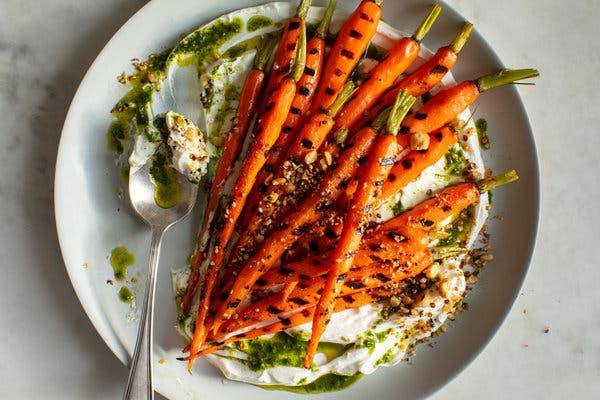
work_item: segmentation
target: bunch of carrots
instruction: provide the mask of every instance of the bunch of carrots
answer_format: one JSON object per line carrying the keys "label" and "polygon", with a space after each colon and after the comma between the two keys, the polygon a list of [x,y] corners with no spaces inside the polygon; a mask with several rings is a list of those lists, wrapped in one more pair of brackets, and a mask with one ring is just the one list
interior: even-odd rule
{"label": "bunch of carrots", "polygon": [[[312,322],[312,334],[303,365],[310,369],[321,336],[333,313],[379,301],[394,294],[394,285],[427,269],[437,256],[430,248],[429,233],[436,230],[444,220],[478,201],[480,193],[517,179],[515,171],[486,180],[449,187],[436,196],[386,222],[376,225],[376,210],[394,197],[426,168],[436,163],[459,140],[450,123],[486,90],[539,75],[536,70],[504,70],[439,91],[417,110],[411,110],[415,99],[432,90],[455,64],[473,26],[467,22],[454,39],[409,75],[403,75],[419,55],[420,45],[442,9],[436,4],[411,36],[400,39],[362,81],[353,81],[354,73],[378,28],[382,0],[363,0],[343,25],[328,51],[325,40],[337,0],[331,0],[312,38],[307,41],[305,20],[311,0],[301,0],[297,14],[286,21],[278,43],[266,39],[257,50],[254,67],[247,77],[232,128],[228,133],[210,192],[185,295],[180,299],[185,313],[191,313],[192,298],[199,297],[194,337],[185,349],[190,370],[194,360],[241,339],[249,339]],[[299,251],[318,236],[322,246],[311,252]],[[242,158],[240,173],[234,175],[233,164]],[[229,179],[233,182],[231,193],[222,193]],[[246,137],[250,142],[246,156],[241,154]],[[270,58],[274,58],[270,72],[264,70]]]}

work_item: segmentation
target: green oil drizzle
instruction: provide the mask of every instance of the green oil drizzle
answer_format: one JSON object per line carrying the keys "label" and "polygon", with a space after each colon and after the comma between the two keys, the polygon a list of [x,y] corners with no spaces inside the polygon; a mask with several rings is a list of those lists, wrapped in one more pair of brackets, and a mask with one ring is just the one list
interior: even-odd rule
{"label": "green oil drizzle", "polygon": [[114,277],[117,281],[121,282],[125,280],[126,276],[127,268],[135,263],[135,256],[129,252],[127,248],[123,247],[117,247],[111,250],[110,262],[112,266],[114,273]]}
{"label": "green oil drizzle", "polygon": [[162,208],[172,208],[178,204],[182,195],[182,189],[178,179],[178,172],[170,166],[165,155],[159,152],[157,152],[153,157],[150,169],[150,176],[155,186],[154,198],[157,205]]}
{"label": "green oil drizzle", "polygon": [[218,57],[218,49],[236,35],[243,29],[243,21],[239,18],[235,18],[230,21],[218,20],[214,23],[204,28],[199,29],[186,36],[173,50],[166,61],[167,69],[171,63],[177,62],[181,66],[190,65],[196,62],[200,64],[212,58]]}
{"label": "green oil drizzle", "polygon": [[[241,341],[236,344],[236,348],[246,354],[247,358],[241,361],[245,363],[249,368],[255,371],[259,371],[279,366],[301,367],[305,356],[308,345],[308,340],[305,336],[298,333],[291,333],[279,332],[271,338],[259,338],[245,341]],[[324,354],[329,361],[344,354],[352,345],[322,342],[318,347],[317,352]]]}
{"label": "green oil drizzle", "polygon": [[451,223],[447,225],[444,231],[448,236],[439,241],[440,246],[461,245],[465,245],[473,224],[474,206],[469,206],[464,210],[457,214]]}
{"label": "green oil drizzle", "polygon": [[283,390],[296,393],[305,394],[312,394],[337,391],[342,390],[350,386],[360,379],[364,375],[360,373],[357,373],[353,375],[347,376],[330,373],[325,375],[306,385],[294,386],[272,385],[259,386],[267,390]]}
{"label": "green oil drizzle", "polygon": [[392,210],[394,217],[395,217],[399,215],[405,211],[405,209],[400,199],[392,206]]}
{"label": "green oil drizzle", "polygon": [[108,149],[118,154],[122,154],[124,150],[124,144],[131,139],[129,134],[130,128],[129,122],[123,118],[119,118],[112,121],[109,127],[107,134],[107,141]]}
{"label": "green oil drizzle", "polygon": [[118,296],[121,301],[125,303],[132,303],[134,299],[135,296],[133,294],[130,290],[130,289],[125,286],[122,286],[118,293]]}
{"label": "green oil drizzle", "polygon": [[273,25],[273,21],[269,18],[264,16],[260,16],[258,15],[250,18],[247,23],[247,29],[249,32],[253,32],[260,29]]}
{"label": "green oil drizzle", "polygon": [[475,121],[475,125],[478,136],[480,147],[485,150],[490,150],[490,143],[488,135],[488,124],[486,120],[482,118]]}
{"label": "green oil drizzle", "polygon": [[223,127],[226,121],[227,117],[231,112],[235,112],[234,102],[239,98],[240,93],[239,88],[233,85],[229,84],[224,88],[223,100],[216,114],[213,119],[211,130],[212,131],[211,136],[213,137],[217,137],[223,134]]}
{"label": "green oil drizzle", "polygon": [[459,146],[454,146],[448,150],[448,151],[445,155],[446,164],[443,170],[449,175],[462,176],[463,171],[466,165],[466,158],[463,150]]}
{"label": "green oil drizzle", "polygon": [[394,349],[389,349],[375,362],[374,367],[377,367],[381,365],[389,364],[394,358],[395,354]]}

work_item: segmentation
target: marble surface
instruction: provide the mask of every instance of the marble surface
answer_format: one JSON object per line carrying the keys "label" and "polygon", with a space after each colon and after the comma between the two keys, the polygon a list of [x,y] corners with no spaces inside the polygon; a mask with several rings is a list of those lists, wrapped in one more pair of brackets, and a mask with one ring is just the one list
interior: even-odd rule
{"label": "marble surface", "polygon": [[[542,74],[535,88],[520,89],[534,129],[542,172],[542,213],[538,243],[529,274],[517,301],[503,326],[480,356],[452,382],[432,397],[437,400],[459,398],[595,398],[600,392],[600,313],[600,266],[593,252],[600,219],[598,174],[600,139],[597,131],[600,124],[598,85],[594,80],[600,68],[598,44],[600,8],[599,0],[582,0],[568,9],[561,0],[448,0],[449,4],[471,20],[507,65],[537,66]],[[127,371],[111,353],[91,326],[72,290],[62,262],[55,232],[53,208],[53,172],[60,131],[70,100],[89,65],[113,33],[146,2],[139,0],[56,0],[41,3],[31,0],[4,0],[0,2],[0,138],[0,258],[2,266],[0,296],[3,312],[0,322],[0,393],[2,398],[91,399],[120,398]]]}

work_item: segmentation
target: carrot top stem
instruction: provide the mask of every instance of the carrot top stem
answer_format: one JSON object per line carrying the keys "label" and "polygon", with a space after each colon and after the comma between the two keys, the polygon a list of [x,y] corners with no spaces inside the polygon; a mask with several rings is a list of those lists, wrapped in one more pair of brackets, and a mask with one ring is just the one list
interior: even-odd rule
{"label": "carrot top stem", "polygon": [[306,37],[306,25],[304,19],[302,19],[300,30],[300,35],[298,39],[297,50],[296,58],[294,66],[290,73],[290,77],[297,83],[303,75],[306,64],[306,48],[307,44]]}
{"label": "carrot top stem", "polygon": [[389,116],[387,120],[387,131],[386,133],[393,136],[397,135],[402,121],[408,112],[411,108],[415,101],[414,97],[408,94],[407,90],[404,89],[399,92],[394,104],[391,109]]}
{"label": "carrot top stem", "polygon": [[312,1],[313,0],[301,0],[297,10],[297,17],[304,20],[306,17],[311,5]]}
{"label": "carrot top stem", "polygon": [[511,170],[501,174],[490,178],[486,178],[476,182],[476,184],[480,193],[484,193],[499,186],[513,182],[518,180],[518,176],[516,170]]}
{"label": "carrot top stem", "polygon": [[534,69],[520,69],[516,70],[510,69],[505,69],[495,73],[484,76],[474,81],[475,84],[480,92],[482,92],[500,86],[517,82],[518,81],[539,76],[538,70]]}
{"label": "carrot top stem", "polygon": [[370,0],[372,1],[378,5],[380,5],[385,1],[383,0]]}
{"label": "carrot top stem", "polygon": [[473,25],[470,22],[466,21],[460,31],[450,44],[449,46],[452,51],[457,54],[461,51],[463,47],[470,35],[473,29]]}
{"label": "carrot top stem", "polygon": [[412,37],[415,41],[420,42],[426,35],[430,29],[440,13],[442,8],[439,4],[435,4],[432,8],[430,12],[422,22],[414,33]]}
{"label": "carrot top stem", "polygon": [[273,35],[266,35],[257,49],[257,52],[254,61],[254,69],[261,71],[264,71],[266,65],[271,57],[273,51],[279,40]]}
{"label": "carrot top stem", "polygon": [[334,102],[327,111],[327,113],[330,117],[335,118],[344,105],[348,100],[356,91],[356,84],[350,80],[345,84]]}
{"label": "carrot top stem", "polygon": [[451,257],[467,253],[469,249],[457,246],[449,245],[447,246],[439,246],[431,248],[432,254],[434,260],[441,260],[445,258]]}
{"label": "carrot top stem", "polygon": [[321,39],[325,39],[328,33],[332,17],[333,14],[337,5],[337,0],[330,0],[323,17],[316,31],[315,36]]}

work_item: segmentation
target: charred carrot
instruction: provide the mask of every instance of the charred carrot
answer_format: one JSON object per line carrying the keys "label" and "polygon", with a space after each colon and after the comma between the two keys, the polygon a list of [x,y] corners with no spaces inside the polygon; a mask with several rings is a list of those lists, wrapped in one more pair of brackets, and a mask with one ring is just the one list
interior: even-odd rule
{"label": "charred carrot", "polygon": [[413,72],[404,78],[390,90],[363,116],[354,124],[359,127],[370,123],[384,109],[392,105],[400,90],[407,90],[408,94],[418,97],[426,93],[442,80],[449,70],[454,66],[458,59],[458,55],[469,37],[473,27],[471,23],[466,22],[461,30],[453,40],[450,45],[439,48],[437,52],[428,60]]}
{"label": "charred carrot", "polygon": [[[190,354],[196,353],[202,344],[206,336],[206,331],[204,323],[209,306],[209,302],[217,277],[218,272],[224,260],[226,247],[234,231],[235,225],[240,215],[257,174],[264,164],[269,150],[276,140],[291,106],[296,90],[296,82],[300,77],[304,68],[306,39],[305,34],[305,26],[302,19],[297,59],[291,74],[282,80],[279,86],[269,98],[264,114],[257,123],[256,136],[245,160],[241,168],[240,175],[232,189],[230,202],[224,212],[224,221],[223,226],[219,228],[212,247],[212,251],[200,297],[199,310],[194,335],[190,347]],[[193,358],[188,365],[189,370],[193,364]]]}
{"label": "charred carrot", "polygon": [[362,240],[362,235],[372,217],[376,199],[380,196],[382,187],[400,151],[396,137],[401,122],[415,101],[414,97],[407,95],[405,91],[401,91],[390,113],[387,125],[386,134],[380,136],[369,154],[367,163],[363,173],[358,182],[358,188],[354,195],[344,222],[343,230],[336,248],[332,254],[327,277],[323,291],[317,304],[312,327],[312,332],[303,366],[308,369],[311,365],[320,339],[330,320],[336,298],[340,289],[340,277],[344,277],[352,265],[357,251]]}
{"label": "charred carrot", "polygon": [[370,127],[365,127],[357,136],[339,158],[340,161],[336,168],[326,174],[325,178],[321,181],[319,189],[312,194],[299,204],[296,211],[287,215],[284,222],[274,231],[251,259],[242,268],[229,291],[225,292],[226,298],[217,312],[217,317],[213,329],[218,329],[219,325],[233,315],[241,302],[248,293],[254,283],[260,276],[274,265],[286,249],[294,243],[298,237],[308,230],[314,223],[327,213],[333,199],[340,195],[350,180],[355,170],[363,163],[364,157],[369,151],[377,135],[376,131]]}
{"label": "charred carrot", "polygon": [[[232,259],[236,259],[240,252],[249,253],[252,249],[252,242],[261,230],[266,227],[265,220],[273,219],[285,214],[290,209],[303,197],[307,189],[287,181],[286,177],[288,169],[288,165],[293,166],[296,172],[299,166],[306,168],[313,168],[317,160],[317,151],[330,132],[334,125],[334,117],[344,103],[352,94],[355,88],[353,82],[347,82],[336,100],[326,112],[320,112],[311,116],[291,145],[285,158],[287,162],[271,175],[269,180],[256,188],[260,198],[257,203],[250,203],[246,209],[249,217],[245,223],[246,229],[242,232]],[[266,231],[262,235],[270,233]],[[287,189],[290,184],[291,190]]]}
{"label": "charred carrot", "polygon": [[362,56],[375,33],[381,16],[381,8],[379,4],[384,0],[363,0],[341,28],[332,47],[327,60],[320,85],[310,110],[311,114],[328,109],[335,100],[339,92]]}
{"label": "charred carrot", "polygon": [[[228,329],[226,334],[221,335],[215,339],[211,339],[210,344],[194,357],[201,357],[215,352],[227,345],[242,340],[250,340],[265,335],[277,333],[293,327],[299,326],[312,320],[314,310],[314,306],[310,306],[276,322],[263,326],[254,328],[246,332],[236,333]],[[395,292],[393,289],[381,288],[377,288],[359,292],[336,299],[335,313],[352,308],[358,308],[368,304],[378,302],[385,298],[391,297]],[[189,357],[177,358],[182,361],[190,359]]]}
{"label": "charred carrot", "polygon": [[234,164],[241,152],[243,142],[255,112],[259,98],[264,86],[265,76],[264,69],[276,42],[274,38],[269,36],[258,49],[255,58],[253,68],[247,76],[240,98],[237,111],[231,129],[227,134],[221,157],[218,163],[214,179],[210,190],[208,203],[205,211],[201,229],[198,236],[196,253],[193,258],[191,271],[187,284],[186,292],[182,299],[182,307],[184,314],[188,313],[191,300],[200,276],[200,267],[205,255],[205,251],[218,207],[220,195],[226,181],[230,175]]}
{"label": "charred carrot", "polygon": [[314,36],[307,44],[306,64],[303,75],[297,83],[297,91],[286,121],[278,138],[271,150],[265,165],[257,177],[255,186],[250,196],[241,220],[245,226],[249,223],[253,210],[257,209],[258,203],[262,196],[267,178],[277,170],[285,158],[289,148],[293,141],[296,133],[302,122],[313,98],[322,73],[326,49],[325,38],[327,34],[333,13],[338,0],[330,0],[324,16]]}
{"label": "charred carrot", "polygon": [[[339,129],[350,129],[360,118],[380,97],[413,62],[418,56],[420,49],[420,43],[430,29],[442,9],[436,4],[415,32],[412,37],[406,37],[399,40],[389,51],[381,62],[377,65],[374,68],[363,82],[353,97],[344,107],[336,119],[336,127]],[[399,91],[398,91],[389,105],[393,103]]]}
{"label": "charred carrot", "polygon": [[293,67],[297,56],[298,44],[301,33],[301,28],[304,24],[304,21],[310,7],[312,0],[301,0],[295,16],[288,19],[285,24],[282,33],[275,55],[272,67],[266,85],[263,100],[259,103],[258,116],[262,116],[270,96],[273,92],[280,84],[285,77],[289,74]]}

